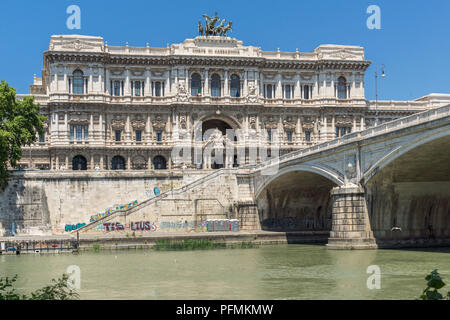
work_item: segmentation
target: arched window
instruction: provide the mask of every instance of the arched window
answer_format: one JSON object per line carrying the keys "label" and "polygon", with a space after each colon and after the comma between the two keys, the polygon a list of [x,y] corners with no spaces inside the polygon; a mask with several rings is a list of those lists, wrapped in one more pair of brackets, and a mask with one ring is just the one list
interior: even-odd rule
{"label": "arched window", "polygon": [[162,156],[156,156],[153,160],[154,169],[159,170],[167,169],[166,168],[166,159]]}
{"label": "arched window", "polygon": [[220,97],[221,95],[221,80],[219,75],[217,74],[213,74],[211,78],[211,96],[216,97]]}
{"label": "arched window", "polygon": [[73,72],[73,94],[84,94],[84,83],[83,72],[79,70],[77,70]]}
{"label": "arched window", "polygon": [[202,90],[201,85],[201,78],[199,74],[198,73],[194,73],[191,77],[191,95],[193,96],[197,96],[201,95]]}
{"label": "arched window", "polygon": [[231,97],[240,97],[240,79],[238,75],[233,74],[231,77],[230,89],[230,93]]}
{"label": "arched window", "polygon": [[72,169],[75,170],[87,170],[87,162],[86,158],[80,155],[76,156],[75,156],[72,161]]}
{"label": "arched window", "polygon": [[112,159],[111,165],[111,169],[114,170],[125,170],[125,159],[121,156],[114,156]]}
{"label": "arched window", "polygon": [[338,78],[338,83],[337,87],[338,99],[347,99],[347,88],[346,79],[342,76]]}

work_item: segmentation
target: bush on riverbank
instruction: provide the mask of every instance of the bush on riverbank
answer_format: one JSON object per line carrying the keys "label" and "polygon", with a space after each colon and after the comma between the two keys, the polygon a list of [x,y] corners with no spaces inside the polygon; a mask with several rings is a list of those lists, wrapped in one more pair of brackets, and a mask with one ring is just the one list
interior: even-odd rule
{"label": "bush on riverbank", "polygon": [[189,239],[173,241],[163,239],[165,240],[156,240],[156,243],[153,248],[156,250],[188,250],[209,249],[226,248],[226,244],[203,239],[197,240]]}
{"label": "bush on riverbank", "polygon": [[63,274],[63,276],[57,280],[51,279],[54,284],[48,285],[42,288],[30,293],[30,295],[20,294],[17,291],[15,287],[15,283],[18,277],[16,274],[13,278],[6,277],[0,277],[0,300],[72,300],[79,299],[79,295],[74,291],[68,287],[68,281],[69,277],[67,274]]}
{"label": "bush on riverbank", "polygon": [[157,240],[153,248],[154,249],[159,251],[164,250],[196,250],[203,249],[201,250],[210,249],[220,249],[227,248],[238,249],[253,248],[256,246],[251,242],[242,242],[230,244],[223,242],[214,242],[210,240],[203,239],[197,240],[192,239],[178,240],[169,240],[166,239],[162,240]]}
{"label": "bush on riverbank", "polygon": [[446,284],[445,283],[440,276],[437,269],[433,271],[425,277],[425,280],[427,280],[427,286],[424,290],[420,298],[422,300],[450,300],[450,293],[449,291],[445,297],[438,291],[438,290],[443,288]]}

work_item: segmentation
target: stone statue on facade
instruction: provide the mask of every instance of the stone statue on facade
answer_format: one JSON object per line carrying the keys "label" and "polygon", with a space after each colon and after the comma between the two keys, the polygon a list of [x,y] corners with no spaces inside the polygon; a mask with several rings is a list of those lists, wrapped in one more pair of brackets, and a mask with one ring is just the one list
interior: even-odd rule
{"label": "stone statue on facade", "polygon": [[228,22],[227,26],[226,23],[226,19],[222,19],[222,20],[219,25],[216,26],[216,24],[220,19],[217,14],[217,12],[216,12],[214,17],[210,17],[206,14],[201,15],[205,18],[205,25],[204,27],[202,26],[200,20],[198,26],[198,31],[200,36],[226,36],[226,33],[231,30],[232,21]]}

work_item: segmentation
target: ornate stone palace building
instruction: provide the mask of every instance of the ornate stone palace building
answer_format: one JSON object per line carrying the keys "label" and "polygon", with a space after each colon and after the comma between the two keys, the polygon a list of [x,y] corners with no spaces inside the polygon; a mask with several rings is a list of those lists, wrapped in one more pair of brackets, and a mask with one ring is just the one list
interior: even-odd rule
{"label": "ornate stone palace building", "polygon": [[100,37],[73,35],[51,36],[49,48],[44,54],[44,66],[41,78],[35,77],[29,93],[42,105],[42,113],[49,119],[45,126],[45,133],[34,146],[24,147],[23,157],[19,165],[21,169],[31,168],[49,170],[144,170],[180,168],[207,169],[250,163],[248,149],[243,160],[227,157],[222,164],[205,155],[199,162],[193,156],[191,161],[175,161],[172,156],[172,148],[187,146],[206,148],[211,139],[197,139],[193,132],[217,128],[223,135],[227,129],[241,129],[242,138],[231,142],[245,148],[254,145],[270,145],[276,138],[282,154],[335,138],[380,123],[388,121],[449,102],[449,96],[434,94],[411,101],[367,101],[364,92],[364,75],[371,62],[365,59],[363,48],[358,46],[322,45],[309,53],[298,52],[264,51],[254,46],[244,46],[243,42],[227,36],[205,35],[163,48],[119,46],[110,46]]}

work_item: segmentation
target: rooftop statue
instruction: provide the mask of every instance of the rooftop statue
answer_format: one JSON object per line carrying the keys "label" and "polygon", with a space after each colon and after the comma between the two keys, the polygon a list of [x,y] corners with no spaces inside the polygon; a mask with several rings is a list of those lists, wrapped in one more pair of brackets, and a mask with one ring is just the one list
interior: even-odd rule
{"label": "rooftop statue", "polygon": [[200,20],[198,23],[198,29],[199,35],[204,36],[202,35],[209,36],[226,36],[227,31],[232,31],[231,24],[232,26],[232,21],[229,21],[227,25],[226,24],[226,19],[222,19],[222,20],[219,25],[216,26],[216,23],[219,22],[220,18],[218,16],[216,11],[214,17],[210,17],[206,14],[201,15],[205,18],[205,26],[203,27]]}

